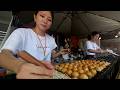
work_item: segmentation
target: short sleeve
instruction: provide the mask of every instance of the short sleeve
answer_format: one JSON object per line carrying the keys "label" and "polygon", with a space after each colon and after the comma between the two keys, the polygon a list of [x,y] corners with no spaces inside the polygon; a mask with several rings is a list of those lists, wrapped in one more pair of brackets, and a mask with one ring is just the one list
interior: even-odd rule
{"label": "short sleeve", "polygon": [[1,50],[6,49],[8,49],[11,50],[15,55],[17,52],[18,51],[21,49],[22,49],[22,38],[20,30],[18,30],[16,29],[8,38],[5,43],[1,49]]}
{"label": "short sleeve", "polygon": [[86,47],[87,51],[89,49],[94,49],[93,46],[93,44],[89,41],[87,41],[86,43]]}
{"label": "short sleeve", "polygon": [[96,49],[102,49],[96,44],[95,42]]}
{"label": "short sleeve", "polygon": [[52,42],[53,41],[52,46],[51,50],[52,48],[52,50],[56,48],[57,46],[57,45],[54,38],[53,38]]}

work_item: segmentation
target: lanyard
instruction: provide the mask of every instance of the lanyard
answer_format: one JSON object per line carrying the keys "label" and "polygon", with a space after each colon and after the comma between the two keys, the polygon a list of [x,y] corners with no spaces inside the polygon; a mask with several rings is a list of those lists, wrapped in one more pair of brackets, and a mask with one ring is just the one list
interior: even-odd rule
{"label": "lanyard", "polygon": [[38,33],[37,35],[38,39],[40,43],[44,53],[44,57],[45,56],[46,50],[46,34],[45,37],[45,48],[42,44],[41,38],[40,40]]}

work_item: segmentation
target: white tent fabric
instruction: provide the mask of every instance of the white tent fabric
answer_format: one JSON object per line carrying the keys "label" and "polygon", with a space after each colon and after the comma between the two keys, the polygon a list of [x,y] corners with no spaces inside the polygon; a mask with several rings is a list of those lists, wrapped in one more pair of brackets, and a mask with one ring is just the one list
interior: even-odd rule
{"label": "white tent fabric", "polygon": [[[65,11],[63,12],[62,12],[58,13],[60,12],[55,13],[55,16],[53,25],[52,30],[57,32],[68,33],[69,33],[70,31],[71,35],[76,35],[82,38],[88,37],[87,36],[88,34],[93,31],[98,31],[102,33],[103,39],[112,39],[114,41],[115,35],[116,35],[120,36],[120,34],[118,34],[120,31],[120,11],[76,11],[71,13],[70,11]],[[120,41],[120,40],[117,40],[119,43]],[[57,28],[55,27],[60,26]],[[115,40],[116,42],[116,38]]]}
{"label": "white tent fabric", "polygon": [[[67,10],[65,14],[65,11],[64,13],[60,12],[62,13],[55,13],[55,17],[52,30],[54,30],[58,32],[68,33],[69,32],[74,35],[76,35],[82,37],[86,37],[87,34],[93,31],[99,31],[103,34],[105,34],[115,30],[120,31],[119,29],[120,27],[120,21],[119,23],[120,16],[119,18],[120,14],[120,11],[94,11],[82,12],[82,13],[79,11],[75,13],[73,13],[74,16],[72,17],[71,18],[69,13],[68,16],[66,16]],[[67,17],[66,20],[63,18]],[[56,28],[58,25],[59,27],[60,28]],[[59,26],[60,24],[62,26]],[[62,25],[61,23],[62,21]]]}

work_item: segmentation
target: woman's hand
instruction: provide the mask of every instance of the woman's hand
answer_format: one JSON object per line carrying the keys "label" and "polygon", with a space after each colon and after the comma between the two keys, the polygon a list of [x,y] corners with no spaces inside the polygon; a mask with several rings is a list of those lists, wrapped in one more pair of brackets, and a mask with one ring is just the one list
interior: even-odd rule
{"label": "woman's hand", "polygon": [[100,50],[101,53],[108,53],[108,51],[106,50]]}
{"label": "woman's hand", "polygon": [[17,74],[16,78],[19,79],[51,79],[53,75],[54,69],[52,66],[53,65],[49,65],[51,64],[47,62],[43,62],[51,68],[52,69],[48,69],[46,68],[41,66],[37,66],[33,64],[27,63],[26,63],[22,65],[21,66],[18,73]]}
{"label": "woman's hand", "polygon": [[70,53],[70,49],[62,49],[58,52],[63,55]]}
{"label": "woman's hand", "polygon": [[113,53],[113,50],[107,49],[105,50],[109,53]]}
{"label": "woman's hand", "polygon": [[52,69],[50,70],[54,69],[54,67],[51,62],[47,61],[40,61],[50,69]]}

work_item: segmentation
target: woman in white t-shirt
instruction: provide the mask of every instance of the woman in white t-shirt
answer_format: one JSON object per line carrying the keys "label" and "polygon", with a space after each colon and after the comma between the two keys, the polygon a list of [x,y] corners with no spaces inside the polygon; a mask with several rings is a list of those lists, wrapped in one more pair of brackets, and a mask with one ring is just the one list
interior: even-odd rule
{"label": "woman in white t-shirt", "polygon": [[[51,63],[51,55],[53,59],[54,58],[62,54],[64,54],[69,53],[64,49],[60,50],[62,51],[57,52],[54,50],[57,46],[54,38],[49,35],[46,33],[49,28],[50,28],[52,24],[53,16],[52,12],[48,11],[35,11],[34,15],[34,19],[35,25],[32,29],[30,28],[19,28],[14,31],[9,37],[5,43],[1,50],[0,57],[0,66],[2,66],[13,71],[17,73],[17,76],[15,76],[19,79],[32,79],[51,78],[51,77],[53,74],[54,68]],[[24,60],[16,60],[19,58],[15,58],[14,55],[18,55],[16,54],[20,52],[21,51],[26,51],[33,56],[38,60],[40,60],[50,68],[48,69],[47,69],[41,66],[36,66],[36,65],[24,62]]]}
{"label": "woman in white t-shirt", "polygon": [[88,36],[88,41],[86,41],[86,52],[87,56],[86,54],[86,59],[95,59],[96,55],[97,54],[104,53],[108,52],[106,50],[102,50],[98,44],[97,42],[100,40],[100,34],[97,32],[95,31],[91,33],[92,34]]}

